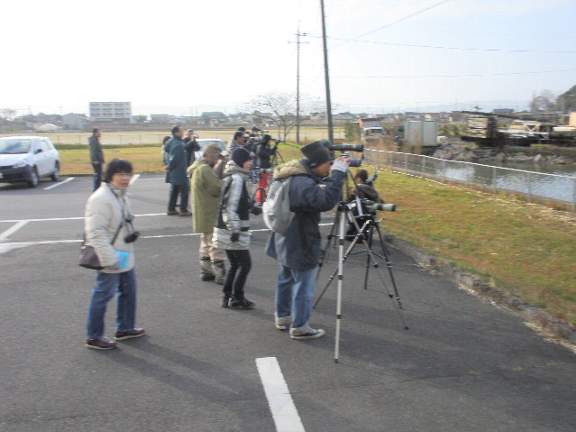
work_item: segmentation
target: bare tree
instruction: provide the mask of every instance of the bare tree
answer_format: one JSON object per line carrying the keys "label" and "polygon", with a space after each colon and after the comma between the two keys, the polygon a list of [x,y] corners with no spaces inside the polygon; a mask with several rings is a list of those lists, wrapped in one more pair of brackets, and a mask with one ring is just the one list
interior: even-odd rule
{"label": "bare tree", "polygon": [[285,141],[289,133],[296,126],[295,105],[295,98],[292,94],[278,93],[269,93],[263,95],[257,96],[249,105],[255,116],[263,123],[273,125],[278,131],[281,140]]}
{"label": "bare tree", "polygon": [[534,113],[541,112],[546,112],[555,110],[556,106],[555,101],[555,95],[549,90],[544,90],[537,96],[535,95],[532,99],[530,103],[530,111]]}
{"label": "bare tree", "polygon": [[0,117],[1,117],[7,120],[13,120],[17,113],[18,112],[14,109],[10,108],[4,108],[0,109]]}

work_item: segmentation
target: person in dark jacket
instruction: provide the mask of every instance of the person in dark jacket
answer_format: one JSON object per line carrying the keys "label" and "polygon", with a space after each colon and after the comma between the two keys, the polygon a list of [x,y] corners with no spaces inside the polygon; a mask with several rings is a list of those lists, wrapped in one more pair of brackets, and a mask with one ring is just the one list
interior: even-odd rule
{"label": "person in dark jacket", "polygon": [[[267,254],[277,260],[280,266],[276,290],[275,326],[281,330],[290,330],[290,338],[299,340],[320,338],[325,334],[324,330],[312,328],[309,324],[321,249],[321,236],[319,226],[321,212],[333,209],[341,198],[341,190],[349,166],[349,157],[340,157],[332,164],[330,152],[322,140],[303,146],[301,150],[305,158],[300,161],[292,161],[278,167],[275,172],[274,179],[278,180],[290,178],[289,191],[290,207],[294,217],[285,236],[273,232],[267,246]],[[326,181],[321,180],[329,176]]]}
{"label": "person in dark jacket", "polygon": [[[189,202],[189,186],[187,172],[187,158],[184,143],[182,140],[183,132],[182,127],[176,126],[172,129],[172,138],[167,142],[165,147],[166,153],[166,164],[167,176],[166,181],[171,184],[170,194],[167,215],[191,216],[188,206]],[[180,213],[176,212],[176,207],[179,195],[180,197]]]}
{"label": "person in dark jacket", "polygon": [[249,153],[242,148],[237,148],[232,155],[232,160],[228,162],[224,175],[221,200],[217,225],[214,230],[215,247],[226,252],[230,265],[223,288],[223,294],[222,307],[226,308],[247,310],[254,308],[254,303],[245,298],[244,289],[247,278],[251,268],[250,244],[251,234],[249,230],[250,224],[250,213],[255,211],[248,189],[249,176],[252,165],[252,160]]}
{"label": "person in dark jacket", "polygon": [[275,146],[272,145],[272,136],[266,134],[261,137],[255,149],[256,157],[256,164],[259,170],[258,186],[256,192],[256,201],[259,206],[262,206],[266,198],[266,191],[267,191],[271,174],[269,170],[273,167],[271,161],[276,151]]}
{"label": "person in dark jacket", "polygon": [[100,187],[102,180],[103,167],[105,162],[104,158],[103,149],[100,141],[101,133],[99,129],[95,128],[92,133],[91,137],[89,139],[89,146],[91,163],[94,171],[93,190],[95,191]]}
{"label": "person in dark jacket", "polygon": [[185,146],[188,167],[192,165],[196,161],[195,153],[201,149],[197,141],[198,137],[191,128],[186,131],[186,136],[183,141]]}

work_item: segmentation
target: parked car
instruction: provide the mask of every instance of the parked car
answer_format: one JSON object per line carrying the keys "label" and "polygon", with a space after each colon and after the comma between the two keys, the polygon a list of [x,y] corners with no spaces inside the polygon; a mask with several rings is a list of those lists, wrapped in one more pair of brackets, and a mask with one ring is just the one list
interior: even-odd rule
{"label": "parked car", "polygon": [[195,156],[196,160],[198,160],[202,159],[204,150],[207,146],[215,144],[216,145],[223,151],[225,150],[226,146],[226,145],[224,141],[225,140],[213,138],[215,139],[198,139],[197,142],[200,147],[199,151],[195,152]]}
{"label": "parked car", "polygon": [[0,182],[8,183],[25,182],[31,187],[36,187],[42,177],[49,177],[54,181],[59,181],[60,175],[60,161],[59,154],[50,140],[44,137],[26,136],[14,136],[10,137],[0,137]]}

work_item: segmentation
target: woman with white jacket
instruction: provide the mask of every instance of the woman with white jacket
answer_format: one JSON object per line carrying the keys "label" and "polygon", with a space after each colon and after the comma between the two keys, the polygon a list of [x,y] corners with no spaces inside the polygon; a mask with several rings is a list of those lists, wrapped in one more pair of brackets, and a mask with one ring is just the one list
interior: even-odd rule
{"label": "woman with white jacket", "polygon": [[119,341],[139,337],[145,334],[144,329],[135,327],[136,307],[136,285],[134,249],[134,241],[139,237],[132,224],[133,217],[126,194],[131,178],[133,170],[130,162],[116,159],[110,162],[107,167],[104,181],[88,200],[85,211],[85,244],[93,247],[103,269],[98,272],[95,286],[92,293],[87,322],[87,337],[86,346],[91,349],[108,350],[116,348],[116,343],[104,336],[104,319],[108,302],[118,293],[117,324],[115,340]]}

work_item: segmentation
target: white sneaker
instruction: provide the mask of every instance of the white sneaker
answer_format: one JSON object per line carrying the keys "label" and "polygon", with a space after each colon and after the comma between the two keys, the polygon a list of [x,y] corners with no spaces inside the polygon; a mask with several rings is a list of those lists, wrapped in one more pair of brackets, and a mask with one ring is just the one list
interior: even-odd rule
{"label": "white sneaker", "polygon": [[278,330],[282,331],[286,331],[289,330],[292,321],[291,316],[281,317],[275,316],[275,326]]}
{"label": "white sneaker", "polygon": [[312,329],[309,325],[305,325],[298,328],[294,328],[290,329],[290,335],[291,339],[298,340],[318,339],[325,335],[325,331],[322,329]]}

